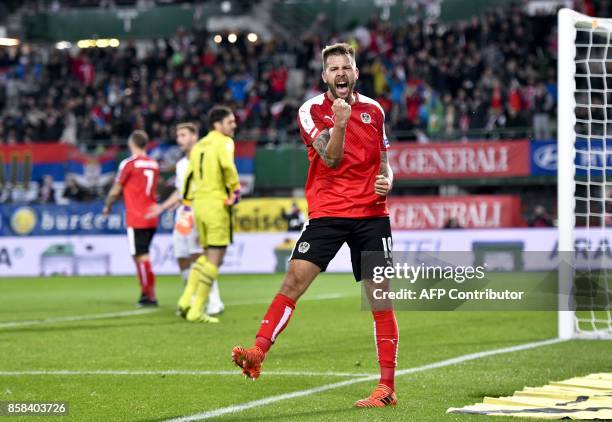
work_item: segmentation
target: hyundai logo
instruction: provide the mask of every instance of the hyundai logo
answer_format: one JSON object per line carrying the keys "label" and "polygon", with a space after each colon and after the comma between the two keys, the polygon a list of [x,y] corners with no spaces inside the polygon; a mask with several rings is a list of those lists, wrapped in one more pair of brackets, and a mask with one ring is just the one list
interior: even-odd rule
{"label": "hyundai logo", "polygon": [[534,152],[533,159],[536,164],[541,168],[546,170],[555,171],[557,170],[557,144],[549,144],[537,148]]}

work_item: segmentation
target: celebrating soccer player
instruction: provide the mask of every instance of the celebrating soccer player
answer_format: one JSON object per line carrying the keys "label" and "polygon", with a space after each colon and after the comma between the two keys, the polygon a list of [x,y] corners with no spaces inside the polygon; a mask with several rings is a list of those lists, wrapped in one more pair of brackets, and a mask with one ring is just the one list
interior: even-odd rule
{"label": "celebrating soccer player", "polygon": [[[305,102],[299,109],[298,116],[302,139],[307,146],[310,165],[305,189],[309,212],[309,218],[293,251],[288,270],[280,289],[266,312],[256,337],[255,345],[251,348],[235,347],[232,351],[232,360],[242,368],[245,375],[254,379],[258,377],[267,352],[288,323],[298,300],[318,274],[325,269],[345,241],[350,248],[353,272],[357,282],[362,280],[362,251],[389,252],[391,245],[391,232],[386,199],[392,184],[392,174],[387,158],[388,141],[384,129],[385,112],[377,102],[353,90],[359,74],[353,48],[347,44],[341,43],[326,47],[322,52],[323,69],[322,78],[328,87],[328,91]],[[356,407],[379,407],[396,404],[394,380],[399,333],[393,310],[390,306],[378,307],[371,301],[375,327],[374,332],[381,374],[380,382],[370,396],[355,403]],[[372,280],[367,278],[363,280],[370,299],[375,285]]]}
{"label": "celebrating soccer player", "polygon": [[133,257],[137,269],[137,273],[141,288],[141,294],[138,304],[142,306],[158,306],[155,294],[155,277],[149,257],[149,250],[157,225],[157,218],[150,218],[146,215],[150,207],[156,204],[156,192],[159,173],[159,167],[157,161],[147,156],[145,148],[148,142],[148,135],[143,130],[136,130],[129,136],[128,143],[131,156],[120,163],[118,173],[114,183],[106,198],[103,212],[105,216],[110,213],[112,206],[119,198],[122,192],[126,209],[127,230],[130,253]]}
{"label": "celebrating soccer player", "polygon": [[213,129],[193,147],[189,156],[189,165],[183,188],[183,198],[192,202],[200,242],[205,252],[192,264],[187,283],[178,303],[178,310],[189,322],[219,322],[218,318],[212,317],[203,312],[204,305],[217,278],[219,268],[222,264],[226,249],[232,240],[231,206],[238,202],[240,195],[240,182],[234,160],[234,143],[232,139],[236,126],[235,116],[230,108],[216,105],[208,114],[209,127]]}
{"label": "celebrating soccer player", "polygon": [[[164,202],[151,208],[148,217],[157,217],[166,210],[175,209],[175,225],[173,229],[173,249],[185,286],[187,282],[191,265],[202,253],[202,248],[198,239],[198,234],[191,205],[183,202],[182,191],[189,163],[189,155],[193,147],[198,142],[198,128],[196,124],[188,122],[178,124],[176,128],[177,144],[185,156],[176,163],[175,190]],[[225,309],[221,300],[217,280],[212,285],[209,295],[206,310],[207,315],[215,315],[220,313]]]}

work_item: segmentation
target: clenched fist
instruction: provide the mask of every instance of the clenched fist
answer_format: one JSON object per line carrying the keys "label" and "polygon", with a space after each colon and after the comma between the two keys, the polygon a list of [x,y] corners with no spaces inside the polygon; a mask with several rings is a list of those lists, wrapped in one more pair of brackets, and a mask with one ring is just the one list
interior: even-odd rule
{"label": "clenched fist", "polygon": [[376,177],[374,189],[376,194],[380,196],[386,196],[390,191],[392,187],[392,183],[390,179],[388,177],[379,174]]}
{"label": "clenched fist", "polygon": [[332,110],[334,114],[335,124],[344,127],[346,126],[349,120],[351,112],[351,106],[344,99],[338,98],[334,100],[332,106]]}

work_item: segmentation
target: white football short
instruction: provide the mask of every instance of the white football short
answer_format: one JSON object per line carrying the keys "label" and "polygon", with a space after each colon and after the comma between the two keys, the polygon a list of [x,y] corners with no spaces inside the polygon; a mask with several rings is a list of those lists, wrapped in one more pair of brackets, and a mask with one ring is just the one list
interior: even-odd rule
{"label": "white football short", "polygon": [[186,235],[180,234],[176,228],[175,228],[172,235],[173,239],[173,246],[174,254],[175,258],[189,258],[193,254],[199,254],[203,252],[203,250],[199,242],[197,229],[194,226],[190,233]]}

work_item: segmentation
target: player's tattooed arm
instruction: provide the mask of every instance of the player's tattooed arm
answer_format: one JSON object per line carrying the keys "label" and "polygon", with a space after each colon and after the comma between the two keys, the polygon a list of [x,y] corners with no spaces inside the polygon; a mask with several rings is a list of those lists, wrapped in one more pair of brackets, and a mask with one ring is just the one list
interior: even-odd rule
{"label": "player's tattooed arm", "polygon": [[334,116],[334,125],[332,129],[324,128],[314,141],[312,145],[328,167],[333,168],[339,167],[342,161],[344,154],[344,148],[346,128],[351,114],[351,106],[345,100],[337,98],[332,105],[332,109]]}
{"label": "player's tattooed arm", "polygon": [[331,137],[328,128],[324,128],[320,133],[314,141],[313,140],[312,146],[322,159],[328,167],[334,168],[338,166],[339,162],[335,160],[328,156],[327,151],[327,147],[329,143]]}
{"label": "player's tattooed arm", "polygon": [[330,149],[330,141],[333,139],[328,128],[324,128],[313,142],[312,145],[327,166],[331,168],[337,168],[340,164],[342,160],[344,149],[344,140],[343,138],[339,149],[336,140]]}
{"label": "player's tattooed arm", "polygon": [[122,190],[122,185],[116,181],[113,185],[106,198],[104,207],[103,212],[104,215],[108,215],[110,213],[112,206],[119,198],[121,194]]}
{"label": "player's tattooed arm", "polygon": [[375,187],[375,193],[381,196],[386,196],[392,188],[393,180],[393,172],[389,164],[388,159],[388,151],[381,151],[381,160],[380,165],[379,172],[376,178]]}
{"label": "player's tattooed arm", "polygon": [[386,151],[381,151],[381,160],[379,172],[379,175],[382,175],[390,179],[391,183],[393,180],[393,172],[388,160],[388,152]]}

